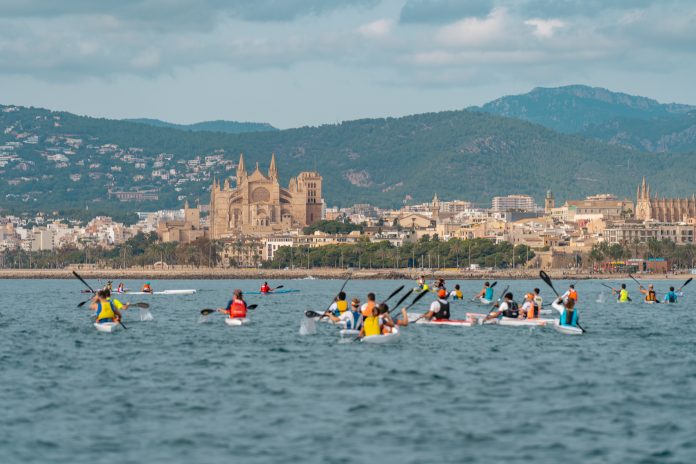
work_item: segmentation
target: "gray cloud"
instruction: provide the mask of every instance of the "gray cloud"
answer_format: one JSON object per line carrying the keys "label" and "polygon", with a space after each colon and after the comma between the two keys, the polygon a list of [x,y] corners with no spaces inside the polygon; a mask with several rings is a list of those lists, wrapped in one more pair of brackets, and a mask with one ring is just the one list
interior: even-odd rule
{"label": "gray cloud", "polygon": [[618,11],[635,10],[649,7],[655,5],[665,5],[675,3],[679,3],[688,4],[686,0],[506,0],[500,2],[511,9],[525,15],[544,18],[581,16],[592,17],[598,17],[612,11]]}
{"label": "gray cloud", "polygon": [[489,13],[494,6],[494,0],[407,0],[401,10],[400,17],[400,23],[443,23],[452,22],[465,17],[480,16],[484,16]]}

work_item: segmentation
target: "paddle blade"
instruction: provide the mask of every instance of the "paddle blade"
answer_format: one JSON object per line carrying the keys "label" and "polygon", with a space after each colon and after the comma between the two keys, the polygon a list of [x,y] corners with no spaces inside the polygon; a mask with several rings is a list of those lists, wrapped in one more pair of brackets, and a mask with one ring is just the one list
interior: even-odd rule
{"label": "paddle blade", "polygon": [[317,317],[321,316],[321,314],[315,311],[309,310],[308,310],[304,313],[306,317],[311,318]]}
{"label": "paddle blade", "polygon": [[388,296],[382,303],[383,304],[390,300],[393,297],[400,292],[406,286],[402,285]]}
{"label": "paddle blade", "polygon": [[550,277],[545,271],[541,270],[539,274],[541,279],[552,289],[554,293],[558,296],[558,293],[554,287]]}
{"label": "paddle blade", "polygon": [[411,307],[414,305],[421,299],[430,292],[422,292],[417,295],[408,307],[410,308]]}
{"label": "paddle blade", "polygon": [[681,287],[682,290],[686,285],[687,285],[694,279],[692,278],[688,278],[690,279],[687,279]]}
{"label": "paddle blade", "polygon": [[72,272],[74,276],[80,280],[92,293],[96,293],[93,289],[77,272],[73,270]]}
{"label": "paddle blade", "polygon": [[496,286],[498,282],[497,281],[493,282],[490,286],[490,288],[492,288]]}
{"label": "paddle blade", "polygon": [[207,309],[202,309],[200,312],[200,314],[206,316],[210,314],[217,312],[215,311],[217,310],[213,309],[205,308]]}
{"label": "paddle blade", "polygon": [[253,310],[257,308],[258,306],[258,304],[247,305],[247,310]]}
{"label": "paddle blade", "polygon": [[273,290],[276,290],[284,288],[284,285],[280,285],[274,288],[276,289]]}
{"label": "paddle blade", "polygon": [[148,303],[140,302],[136,303],[135,303],[131,306],[133,306],[144,309],[148,309],[150,306]]}
{"label": "paddle blade", "polygon": [[396,309],[412,294],[413,290],[410,290],[406,292],[394,306],[394,309]]}
{"label": "paddle blade", "polygon": [[91,297],[89,300],[86,300],[82,302],[78,303],[77,307],[81,307],[83,306],[90,301],[91,301]]}

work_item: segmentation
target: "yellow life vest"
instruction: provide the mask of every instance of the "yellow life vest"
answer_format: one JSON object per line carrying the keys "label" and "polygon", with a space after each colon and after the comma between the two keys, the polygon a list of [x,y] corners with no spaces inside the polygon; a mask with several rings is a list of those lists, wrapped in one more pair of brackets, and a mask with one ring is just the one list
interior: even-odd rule
{"label": "yellow life vest", "polygon": [[342,314],[347,310],[348,306],[348,305],[347,301],[343,300],[338,300],[336,303],[337,308],[340,314]]}
{"label": "yellow life vest", "polygon": [[108,300],[112,307],[118,310],[121,310],[124,306],[120,301],[114,298],[111,298]]}
{"label": "yellow life vest", "polygon": [[423,284],[422,286],[422,290],[425,291],[429,291],[429,286],[427,284]]}
{"label": "yellow life vest", "polygon": [[378,316],[370,316],[365,319],[363,323],[364,333],[365,331],[365,336],[381,335],[380,323],[380,320]]}
{"label": "yellow life vest", "polygon": [[455,294],[458,299],[463,299],[463,295],[461,291],[462,290],[456,290],[456,293]]}
{"label": "yellow life vest", "polygon": [[620,292],[620,294],[619,301],[624,302],[625,302],[629,301],[629,297],[628,292],[626,289],[622,289]]}
{"label": "yellow life vest", "polygon": [[648,291],[645,298],[646,301],[656,301],[656,293],[653,291]]}
{"label": "yellow life vest", "polygon": [[106,301],[107,302],[99,302],[97,309],[98,310],[97,317],[97,322],[104,319],[115,319],[115,313],[114,313],[110,302]]}

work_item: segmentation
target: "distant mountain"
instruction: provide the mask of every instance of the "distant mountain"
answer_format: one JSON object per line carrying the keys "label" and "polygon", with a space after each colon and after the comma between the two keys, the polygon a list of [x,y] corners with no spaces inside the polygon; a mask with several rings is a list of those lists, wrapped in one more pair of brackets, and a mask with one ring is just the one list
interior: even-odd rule
{"label": "distant mountain", "polygon": [[554,88],[536,88],[527,94],[502,97],[473,110],[529,121],[563,133],[578,134],[633,149],[652,152],[676,151],[681,152],[696,151],[696,106],[684,105],[675,103],[663,104],[649,98],[635,96],[600,88],[577,85]]}
{"label": "distant mountain", "polygon": [[[4,208],[50,210],[65,208],[116,208],[137,211],[180,206],[183,198],[207,204],[213,176],[221,179],[232,178],[239,155],[243,151],[249,169],[259,162],[262,170],[267,168],[271,153],[276,153],[282,184],[301,171],[317,169],[324,176],[323,189],[327,204],[343,206],[366,202],[381,206],[397,206],[406,200],[413,202],[429,201],[435,193],[444,200],[460,198],[488,206],[492,196],[514,193],[531,194],[541,201],[547,188],[553,189],[558,200],[605,192],[632,197],[642,176],[648,174],[653,190],[664,195],[692,195],[696,167],[691,154],[650,154],[613,146],[574,135],[564,135],[531,123],[478,112],[451,111],[396,118],[355,120],[339,124],[258,133],[230,134],[207,132],[191,132],[136,123],[84,117],[41,109],[0,106],[0,197]],[[110,191],[157,190],[158,201],[119,203]]]}
{"label": "distant mountain", "polygon": [[202,131],[217,132],[235,134],[253,132],[259,132],[274,131],[278,129],[267,123],[242,122],[218,120],[201,122],[187,125],[171,123],[157,119],[142,118],[136,119],[125,119],[125,121],[145,124],[157,127],[163,127],[191,131]]}

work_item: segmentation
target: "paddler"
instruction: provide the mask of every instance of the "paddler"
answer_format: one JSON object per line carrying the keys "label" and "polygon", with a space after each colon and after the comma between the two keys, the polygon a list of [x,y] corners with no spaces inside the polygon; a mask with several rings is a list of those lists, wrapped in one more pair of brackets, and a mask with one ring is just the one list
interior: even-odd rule
{"label": "paddler", "polygon": [[543,305],[543,299],[540,294],[540,289],[538,288],[534,288],[533,293],[534,291],[534,301],[540,310],[541,309]]}
{"label": "paddler", "polygon": [[[330,312],[327,315],[333,322],[342,323],[345,329],[354,330],[361,330],[363,323],[363,316],[360,311],[360,300],[354,297],[351,303],[351,308],[344,311],[339,315],[335,315]],[[343,299],[345,302],[345,295],[342,291],[339,295],[343,294]]]}
{"label": "paddler", "polygon": [[483,289],[473,298],[476,299],[484,299],[488,301],[489,302],[493,301],[494,291],[489,282],[485,282],[484,285]]}
{"label": "paddler", "polygon": [[378,305],[379,315],[382,320],[382,333],[385,334],[392,333],[392,329],[397,326],[401,326],[405,327],[409,325],[408,315],[405,306],[402,310],[402,318],[395,321],[392,318],[389,312],[389,307],[385,303],[381,303],[383,304]]}
{"label": "paddler", "polygon": [[576,301],[572,298],[568,298],[565,300],[561,297],[560,297],[552,303],[552,307],[557,310],[560,314],[559,324],[562,326],[570,326],[577,327],[578,317],[577,310],[575,309],[575,305]]}
{"label": "paddler", "polygon": [[484,323],[489,320],[490,320],[502,317],[512,318],[516,319],[520,317],[519,306],[514,300],[513,294],[509,292],[504,295],[502,303],[495,302],[496,311],[492,311],[484,320]]}
{"label": "paddler", "polygon": [[118,286],[117,289],[117,293],[125,293],[126,289],[125,290],[125,285],[122,281]]}
{"label": "paddler", "polygon": [[678,296],[673,286],[670,286],[669,292],[666,293],[664,297],[664,302],[672,304],[673,303],[677,303]]}
{"label": "paddler", "polygon": [[461,300],[463,299],[463,295],[461,291],[460,286],[459,284],[456,284],[454,289],[449,295],[452,300]]}
{"label": "paddler", "polygon": [[104,288],[104,290],[108,290],[110,293],[112,290],[112,281],[108,280]]}
{"label": "paddler", "polygon": [[440,289],[438,292],[438,298],[432,302],[428,312],[423,315],[422,317],[427,320],[435,319],[436,320],[450,320],[450,308],[449,303],[447,300],[448,295],[446,289]]}
{"label": "paddler", "polygon": [[645,301],[647,302],[656,303],[660,303],[660,302],[657,298],[656,292],[654,290],[653,284],[649,284],[647,289],[645,289],[641,284],[639,291],[643,294],[645,295]]}
{"label": "paddler", "polygon": [[539,311],[540,307],[535,303],[535,298],[533,293],[527,293],[521,310],[522,315],[528,319],[539,319]]}
{"label": "paddler", "polygon": [[110,322],[120,321],[122,316],[118,309],[113,306],[109,301],[104,290],[98,290],[95,301],[92,303],[91,308],[96,312],[96,321],[98,324]]}
{"label": "paddler", "polygon": [[569,289],[561,296],[565,300],[572,298],[576,303],[578,300],[578,295],[576,290],[574,284],[570,284]]}
{"label": "paddler", "polygon": [[425,280],[425,276],[421,275],[417,282],[418,286],[417,288],[421,291],[429,291],[429,287],[426,282]]}
{"label": "paddler", "polygon": [[370,315],[365,318],[363,322],[363,326],[360,331],[359,338],[373,336],[382,334],[382,329],[381,320],[379,316],[379,311],[377,306],[373,305],[371,309]]}
{"label": "paddler", "polygon": [[228,302],[225,308],[219,308],[217,311],[221,313],[228,314],[229,318],[233,319],[237,318],[242,319],[246,318],[247,314],[247,307],[246,303],[243,299],[242,289],[235,289],[233,294],[233,298]]}
{"label": "paddler", "polygon": [[612,289],[612,294],[618,294],[618,302],[623,303],[629,302],[632,301],[626,288],[626,284],[624,283],[622,284],[621,285],[621,290],[617,290],[613,288]]}
{"label": "paddler", "polygon": [[268,283],[269,282],[264,282],[262,286],[260,288],[260,292],[263,294],[270,293],[272,290]]}
{"label": "paddler", "polygon": [[362,305],[361,310],[362,315],[366,318],[370,316],[372,313],[372,309],[376,307],[376,297],[374,293],[370,292],[367,296],[367,301],[366,303]]}
{"label": "paddler", "polygon": [[144,293],[153,293],[153,291],[150,282],[146,282],[143,286],[141,291]]}
{"label": "paddler", "polygon": [[130,305],[130,303],[123,304],[122,302],[112,297],[111,291],[105,288],[104,292],[107,299],[112,305],[115,309],[119,310],[119,311],[128,309]]}
{"label": "paddler", "polygon": [[341,291],[337,296],[332,304],[329,308],[330,313],[337,317],[344,313],[348,308],[348,304],[346,300],[346,296],[345,292]]}
{"label": "paddler", "polygon": [[442,278],[438,278],[433,284],[436,290],[445,289],[445,280]]}

